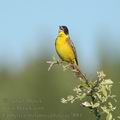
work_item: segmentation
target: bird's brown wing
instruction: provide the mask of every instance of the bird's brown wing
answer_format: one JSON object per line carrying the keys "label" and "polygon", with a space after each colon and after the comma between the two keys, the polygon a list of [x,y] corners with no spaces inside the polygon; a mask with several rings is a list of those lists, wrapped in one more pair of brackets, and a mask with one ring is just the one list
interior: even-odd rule
{"label": "bird's brown wing", "polygon": [[76,50],[72,41],[70,38],[71,37],[66,38],[68,39],[68,41],[72,48],[75,56],[75,60],[77,65],[78,65],[77,55]]}

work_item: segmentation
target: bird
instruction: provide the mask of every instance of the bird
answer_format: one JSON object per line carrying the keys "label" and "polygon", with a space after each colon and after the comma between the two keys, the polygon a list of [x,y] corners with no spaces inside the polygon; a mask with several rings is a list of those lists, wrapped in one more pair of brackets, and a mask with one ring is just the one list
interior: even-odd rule
{"label": "bird", "polygon": [[69,34],[69,30],[68,30],[67,26],[59,26],[58,35],[55,41],[55,48],[58,55],[61,59],[61,60],[66,62],[70,64],[70,66],[74,71],[77,76],[78,77],[79,77],[85,80],[87,85],[89,86],[88,81],[86,77],[81,71],[79,67],[77,55],[76,50],[72,41]]}
{"label": "bird", "polygon": [[71,64],[77,65],[78,67],[78,62],[76,50],[72,41],[70,38],[69,31],[67,26],[62,26],[64,25],[60,26],[59,25],[58,35],[55,41],[55,48],[57,53],[61,60]]}

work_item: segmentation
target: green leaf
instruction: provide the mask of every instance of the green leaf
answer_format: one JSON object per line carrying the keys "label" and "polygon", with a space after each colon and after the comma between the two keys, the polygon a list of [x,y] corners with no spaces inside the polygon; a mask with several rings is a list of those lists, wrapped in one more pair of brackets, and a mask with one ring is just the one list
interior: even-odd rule
{"label": "green leaf", "polygon": [[82,105],[86,107],[92,107],[92,106],[89,102],[85,101],[87,102],[83,102]]}
{"label": "green leaf", "polygon": [[92,108],[95,108],[100,106],[100,103],[94,103],[96,104],[92,105]]}
{"label": "green leaf", "polygon": [[104,106],[100,108],[102,109],[104,113],[109,114],[109,111],[106,106]]}
{"label": "green leaf", "polygon": [[112,85],[106,85],[106,89],[111,93],[111,91]]}
{"label": "green leaf", "polygon": [[109,108],[112,109],[113,107],[112,103],[110,102],[108,102]]}
{"label": "green leaf", "polygon": [[113,81],[111,79],[106,79],[101,83],[105,85],[109,85],[113,84]]}
{"label": "green leaf", "polygon": [[74,98],[74,96],[70,95],[67,97],[67,101],[72,101]]}
{"label": "green leaf", "polygon": [[114,108],[111,102],[108,102],[109,108],[112,112],[113,111],[117,108],[115,106]]}
{"label": "green leaf", "polygon": [[97,92],[96,94],[98,98],[102,101],[102,96]]}
{"label": "green leaf", "polygon": [[65,103],[63,104],[67,103],[67,100],[64,98],[62,98],[61,101],[61,103]]}
{"label": "green leaf", "polygon": [[112,114],[110,113],[108,113],[106,117],[106,120],[112,120]]}
{"label": "green leaf", "polygon": [[80,80],[80,87],[82,87],[88,90],[90,89],[84,80]]}
{"label": "green leaf", "polygon": [[120,119],[120,116],[117,116],[118,119]]}
{"label": "green leaf", "polygon": [[86,93],[84,93],[79,96],[80,100],[81,100],[86,97]]}
{"label": "green leaf", "polygon": [[105,86],[102,86],[101,89],[101,91],[106,98],[107,96],[107,91]]}
{"label": "green leaf", "polygon": [[85,85],[85,81],[84,80],[80,80],[80,86],[84,86]]}

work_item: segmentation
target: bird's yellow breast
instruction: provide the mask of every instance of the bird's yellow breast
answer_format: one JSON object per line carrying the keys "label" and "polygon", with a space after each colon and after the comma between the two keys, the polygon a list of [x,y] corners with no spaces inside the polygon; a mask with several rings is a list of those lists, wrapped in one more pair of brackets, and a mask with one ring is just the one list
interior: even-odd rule
{"label": "bird's yellow breast", "polygon": [[55,43],[56,50],[59,55],[64,61],[73,62],[75,58],[75,56],[71,45],[70,45],[68,40],[69,40],[67,35],[63,34],[65,33],[62,34],[63,33],[59,34],[56,40],[56,45]]}

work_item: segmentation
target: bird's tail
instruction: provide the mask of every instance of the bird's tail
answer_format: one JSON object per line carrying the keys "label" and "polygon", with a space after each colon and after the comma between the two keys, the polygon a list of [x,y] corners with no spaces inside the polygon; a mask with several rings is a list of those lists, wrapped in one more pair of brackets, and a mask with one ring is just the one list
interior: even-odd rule
{"label": "bird's tail", "polygon": [[74,59],[74,64],[78,66],[79,66],[78,61],[77,59]]}
{"label": "bird's tail", "polygon": [[85,79],[85,76],[81,71],[78,64],[78,61],[74,60],[74,64],[71,64],[71,68],[76,71],[75,73],[77,77],[82,77],[80,78]]}
{"label": "bird's tail", "polygon": [[89,87],[90,86],[88,81],[85,75],[85,74],[82,73],[78,65],[78,63],[79,62],[75,61],[77,63],[71,64],[71,67],[74,71],[75,69],[75,72],[76,76],[83,79],[83,81],[84,79],[86,83]]}

